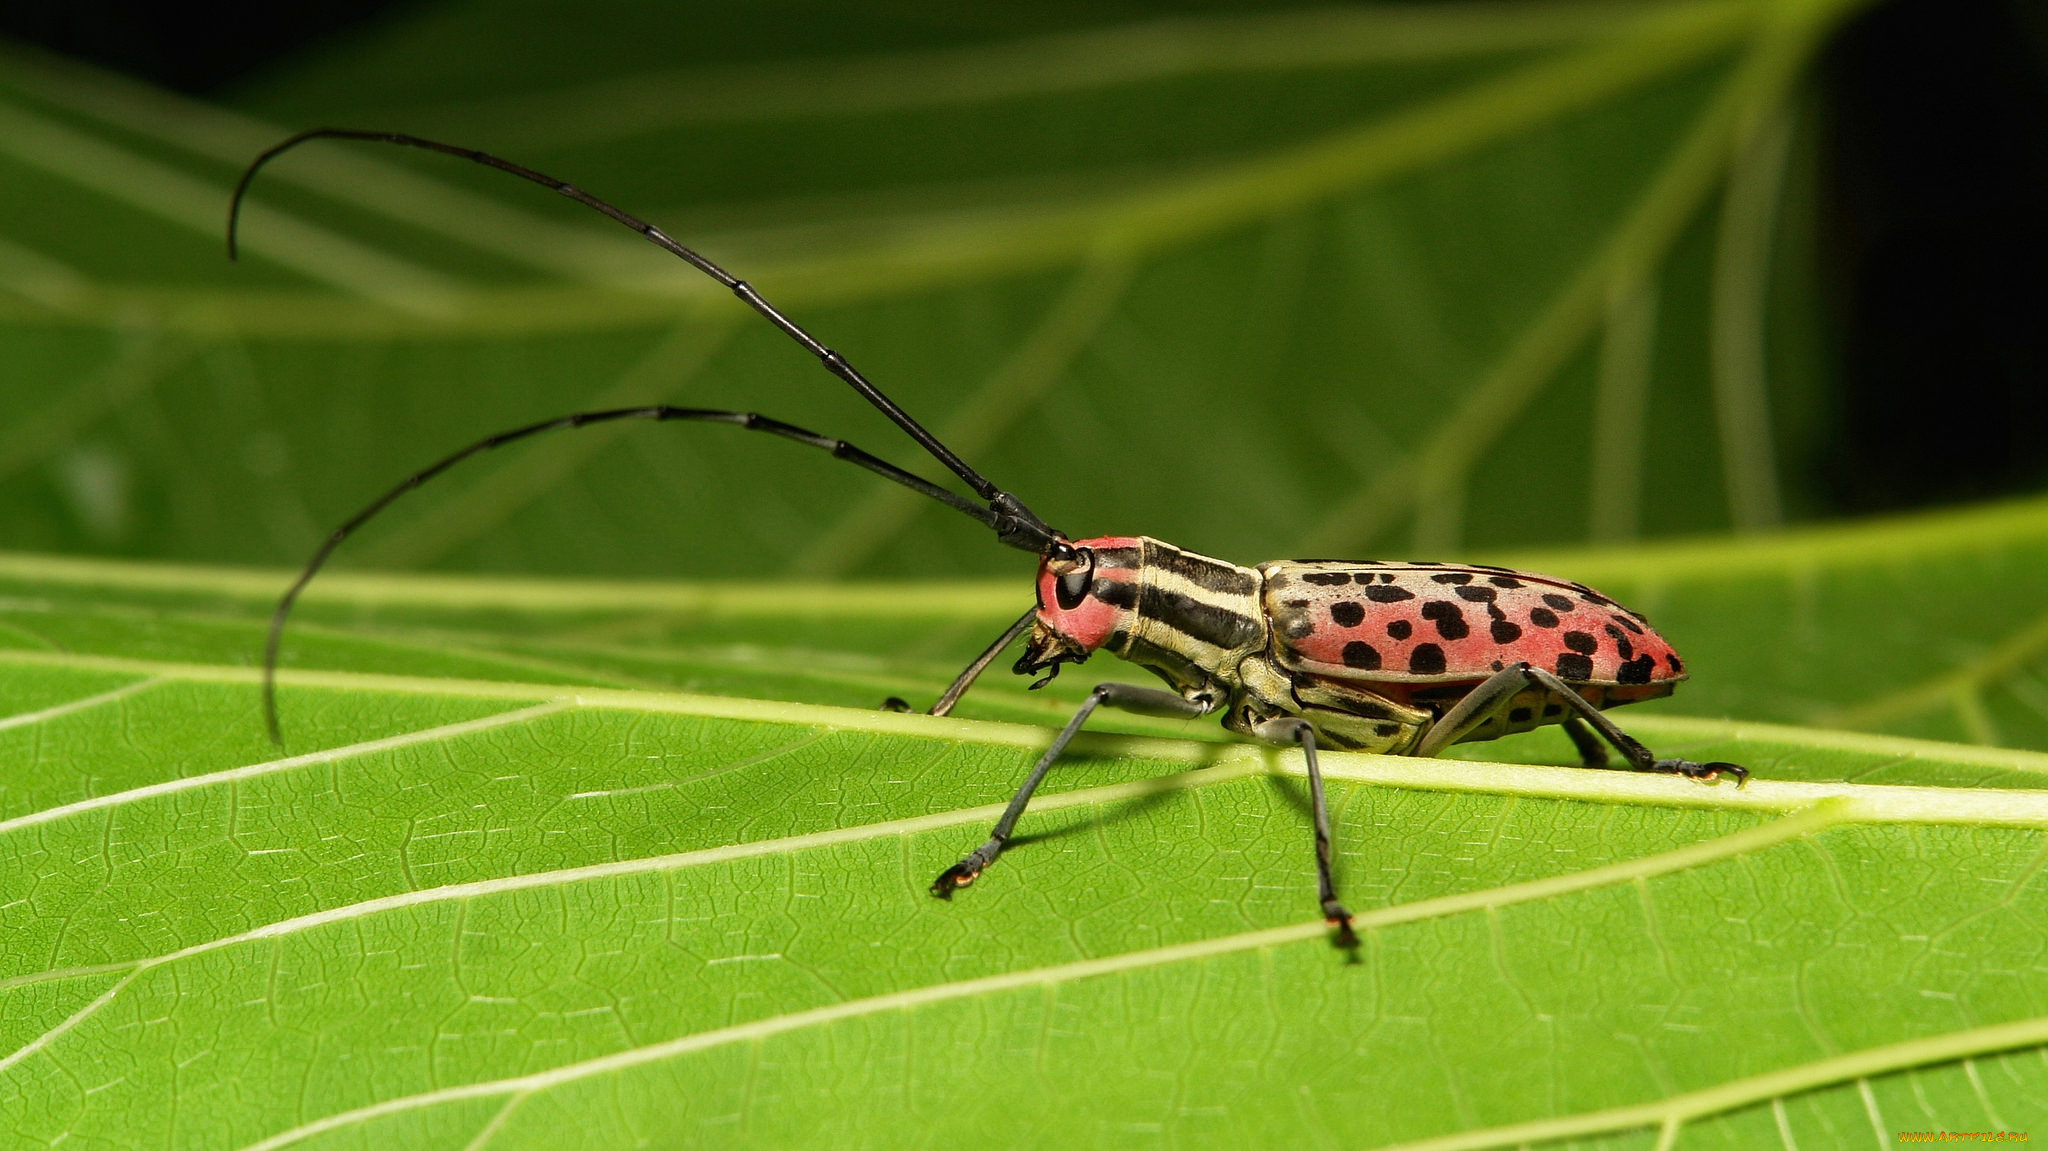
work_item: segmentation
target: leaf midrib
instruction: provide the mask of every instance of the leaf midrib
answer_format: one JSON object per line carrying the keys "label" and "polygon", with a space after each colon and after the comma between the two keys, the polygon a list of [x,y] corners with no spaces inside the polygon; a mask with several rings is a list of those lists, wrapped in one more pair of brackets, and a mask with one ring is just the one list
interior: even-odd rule
{"label": "leaf midrib", "polygon": [[[1737,787],[1653,774],[1461,759],[1433,759],[1323,750],[1320,756],[1326,778],[1410,789],[1594,802],[1781,812],[1835,800],[1847,802],[1857,822],[1955,824],[2048,827],[2048,789],[1997,789],[1759,780]],[[421,694],[527,702],[529,718],[572,708],[693,716],[941,740],[1037,751],[1051,743],[1053,729],[1025,724],[697,694],[331,671],[279,671],[279,685],[333,690]],[[1720,720],[1645,715],[1635,726],[1695,737],[1772,740],[1879,756],[1935,759],[2048,775],[2048,753]],[[1208,779],[1216,767],[1248,758],[1262,759],[1273,774],[1304,775],[1299,753],[1252,743],[1220,743],[1131,734],[1083,733],[1071,746],[1076,755],[1139,757],[1196,764]],[[0,663],[143,674],[163,680],[249,685],[262,682],[256,668],[0,650]],[[413,733],[309,754],[305,759],[322,762],[379,748],[392,741],[416,742],[429,733]],[[449,731],[507,723],[503,715],[451,725]],[[263,767],[255,764],[209,774],[224,777]],[[195,787],[211,777],[203,774],[172,783]]]}

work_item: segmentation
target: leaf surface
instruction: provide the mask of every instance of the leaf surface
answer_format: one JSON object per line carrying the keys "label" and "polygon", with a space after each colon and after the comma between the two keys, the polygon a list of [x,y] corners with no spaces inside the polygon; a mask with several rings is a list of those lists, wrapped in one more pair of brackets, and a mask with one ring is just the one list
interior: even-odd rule
{"label": "leaf surface", "polygon": [[[0,931],[0,1106],[18,1139],[95,1137],[162,1146],[550,1145],[570,1123],[593,1146],[652,1139],[676,1145],[949,1144],[995,1132],[1035,1142],[1511,1146],[1570,1138],[1604,1145],[1743,1146],[1789,1131],[1802,1147],[1923,1129],[2022,1129],[2048,1109],[2039,1053],[2048,1031],[2038,971],[2048,758],[2033,752],[1628,710],[1621,719],[1664,753],[1741,760],[1757,771],[1748,787],[1513,763],[1328,755],[1342,891],[1363,929],[1355,957],[1335,948],[1315,914],[1306,789],[1294,754],[1218,741],[1214,728],[1147,721],[1081,739],[994,868],[948,904],[924,893],[929,878],[981,839],[1062,706],[992,681],[968,700],[1033,723],[925,717],[739,695],[872,696],[951,645],[974,649],[1002,594],[959,584],[906,604],[896,587],[801,590],[364,578],[319,585],[280,696],[290,745],[265,749],[249,664],[274,578],[22,558],[7,564],[10,648],[0,649]],[[1671,617],[1693,596],[1760,619],[1795,572],[1853,591],[1892,571],[1971,573],[1983,563],[1918,564],[1914,548],[1961,547],[2017,565],[2039,537],[2040,511],[2027,507],[1771,541],[1617,560],[1556,558],[1665,591]],[[1563,761],[1564,741],[1548,730],[1459,753]],[[623,677],[705,677],[725,695],[602,685],[599,667]],[[612,635],[594,648],[561,639],[579,629]],[[1815,623],[1868,616],[1852,602]]]}

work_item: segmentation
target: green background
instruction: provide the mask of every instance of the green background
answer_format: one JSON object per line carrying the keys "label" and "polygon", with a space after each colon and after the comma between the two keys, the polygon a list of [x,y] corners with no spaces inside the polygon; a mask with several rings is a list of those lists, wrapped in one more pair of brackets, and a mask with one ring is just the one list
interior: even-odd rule
{"label": "green background", "polygon": [[[1837,383],[1817,288],[1815,55],[1853,12],[1838,3],[1709,2],[1360,8],[1039,6],[965,13],[788,5],[681,21],[632,5],[427,5],[203,104],[15,46],[0,65],[0,831],[0,1132],[21,1145],[269,1146],[832,1145],[1850,1146],[1915,1130],[2025,1130],[2048,1111],[2042,939],[2048,733],[2048,503],[2032,500],[1901,520],[1824,524],[1818,460]],[[965,520],[793,446],[705,426],[592,428],[473,461],[405,500],[346,547],[286,633],[282,750],[263,738],[254,667],[282,573],[383,487],[473,437],[572,409],[654,401],[760,410],[938,474],[880,417],[705,279],[546,192],[441,158],[321,143],[278,161],[257,185],[237,266],[219,251],[226,188],[256,150],[316,123],[405,129],[504,152],[640,213],[750,279],[994,479],[1074,536],[1139,532],[1240,561],[1318,554],[1506,562],[1588,581],[1652,617],[1694,673],[1677,697],[1620,715],[1661,753],[1747,763],[1749,787],[1578,771],[1550,730],[1425,761],[1330,755],[1341,886],[1363,927],[1357,954],[1331,948],[1316,917],[1300,764],[1202,725],[1104,716],[999,865],[949,905],[922,886],[970,845],[1100,665],[1032,694],[996,674],[947,721],[873,711],[884,695],[925,699],[1029,601],[1029,562]]]}

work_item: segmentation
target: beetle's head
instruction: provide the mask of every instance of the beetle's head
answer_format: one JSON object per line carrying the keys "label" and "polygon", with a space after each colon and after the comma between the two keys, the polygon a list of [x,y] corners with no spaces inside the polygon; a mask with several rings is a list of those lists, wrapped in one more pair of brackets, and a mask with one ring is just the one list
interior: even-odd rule
{"label": "beetle's head", "polygon": [[1081,663],[1123,627],[1136,606],[1139,540],[1125,537],[1104,537],[1073,542],[1059,541],[1042,557],[1037,580],[1037,614],[1024,652],[1013,668],[1019,674],[1049,673],[1035,687],[1050,680],[1062,663]]}

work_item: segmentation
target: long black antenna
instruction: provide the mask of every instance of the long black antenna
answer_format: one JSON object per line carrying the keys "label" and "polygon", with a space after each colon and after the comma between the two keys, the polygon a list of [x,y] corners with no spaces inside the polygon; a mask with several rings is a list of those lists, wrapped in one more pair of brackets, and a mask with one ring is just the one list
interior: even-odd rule
{"label": "long black antenna", "polygon": [[380,142],[422,149],[465,159],[537,183],[597,211],[636,232],[720,283],[812,354],[827,370],[850,386],[971,487],[997,516],[993,526],[1003,543],[1040,554],[1050,554],[1063,539],[1015,498],[979,474],[872,384],[846,360],[768,303],[752,286],[654,226],[566,182],[496,156],[403,133],[324,128],[299,133],[260,153],[244,172],[232,195],[227,224],[227,249],[230,260],[237,258],[236,234],[240,205],[255,176],[270,160],[310,140],[328,138]]}
{"label": "long black antenna", "polygon": [[540,433],[617,420],[698,421],[721,423],[777,436],[822,450],[956,509],[987,526],[995,527],[998,513],[895,466],[848,443],[753,413],[656,405],[652,406],[577,413],[495,434],[468,445],[403,480],[353,515],[326,538],[279,602],[272,616],[265,647],[262,699],[266,725],[273,742],[282,743],[275,705],[275,670],[283,629],[295,601],[333,552],[353,532],[401,496],[469,457]]}

